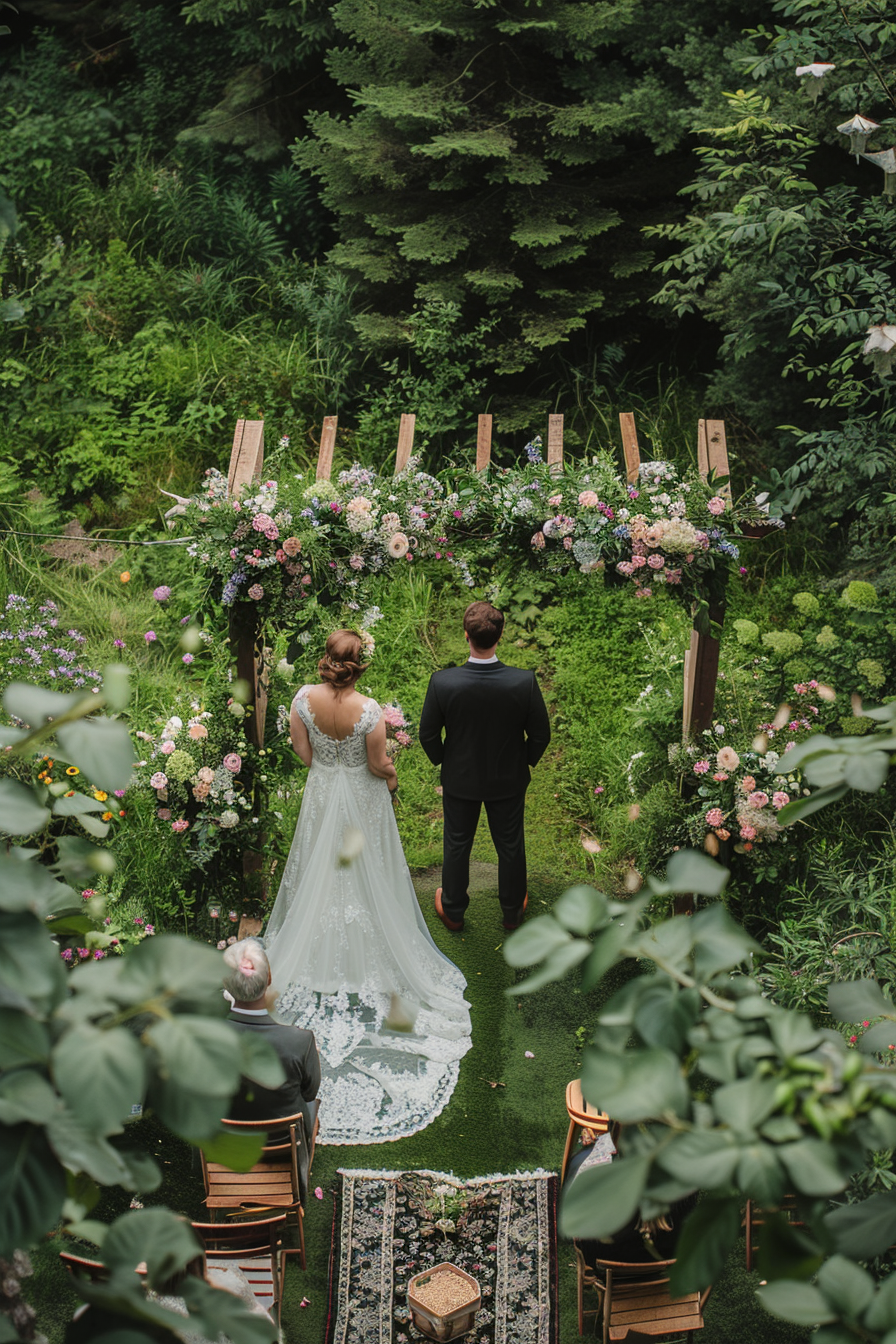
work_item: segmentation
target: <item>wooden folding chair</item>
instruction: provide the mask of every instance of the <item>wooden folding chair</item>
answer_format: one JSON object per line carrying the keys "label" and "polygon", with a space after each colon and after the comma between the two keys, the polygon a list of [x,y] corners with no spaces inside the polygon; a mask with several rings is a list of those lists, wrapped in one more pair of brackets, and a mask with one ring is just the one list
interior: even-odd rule
{"label": "wooden folding chair", "polygon": [[786,1194],[777,1208],[773,1210],[764,1208],[747,1199],[742,1226],[745,1237],[745,1263],[747,1271],[752,1271],[755,1253],[758,1248],[756,1241],[756,1230],[764,1224],[767,1214],[771,1212],[778,1212],[784,1215],[788,1223],[796,1227],[803,1227],[804,1223],[799,1219],[795,1194]]}
{"label": "wooden folding chair", "polygon": [[[690,1340],[694,1332],[704,1327],[703,1311],[710,1289],[674,1298],[669,1293],[669,1272],[675,1260],[629,1264],[597,1260],[594,1269],[587,1264],[580,1247],[576,1245],[579,1334],[584,1334],[585,1316],[601,1318],[603,1344],[629,1339],[665,1339],[671,1336],[683,1335]],[[597,1292],[600,1306],[585,1310],[584,1295],[587,1290]]]}
{"label": "wooden folding chair", "polygon": [[316,1116],[310,1144],[306,1141],[303,1114],[264,1121],[222,1121],[225,1127],[239,1133],[286,1132],[287,1141],[264,1146],[261,1160],[247,1173],[236,1173],[222,1164],[210,1162],[202,1154],[202,1167],[206,1193],[205,1203],[214,1221],[221,1210],[227,1211],[230,1217],[283,1209],[296,1228],[298,1247],[283,1254],[298,1254],[303,1270],[306,1264],[303,1225],[303,1212],[317,1127]]}
{"label": "wooden folding chair", "polygon": [[265,1220],[222,1223],[192,1223],[193,1229],[203,1244],[207,1270],[235,1267],[242,1271],[252,1287],[256,1300],[279,1321],[282,1304],[284,1271],[282,1243],[288,1217],[285,1213]]}
{"label": "wooden folding chair", "polygon": [[580,1079],[574,1079],[568,1085],[566,1091],[566,1107],[569,1118],[569,1125],[560,1174],[561,1186],[565,1177],[567,1165],[578,1133],[584,1128],[588,1128],[598,1135],[615,1129],[607,1114],[600,1111],[585,1100],[582,1094]]}

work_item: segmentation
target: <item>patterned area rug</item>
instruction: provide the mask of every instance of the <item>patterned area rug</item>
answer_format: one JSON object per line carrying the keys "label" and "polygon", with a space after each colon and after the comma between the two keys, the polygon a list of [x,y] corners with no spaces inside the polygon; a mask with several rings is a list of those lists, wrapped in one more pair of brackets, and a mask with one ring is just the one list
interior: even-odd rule
{"label": "patterned area rug", "polygon": [[425,1338],[411,1323],[405,1291],[410,1278],[445,1260],[456,1264],[479,1281],[482,1299],[474,1330],[465,1337],[465,1344],[556,1344],[558,1336],[556,1221],[557,1175],[542,1172],[481,1178],[462,1183],[447,1175],[426,1171],[397,1173],[341,1170],[342,1188],[335,1212],[326,1344],[417,1344]]}

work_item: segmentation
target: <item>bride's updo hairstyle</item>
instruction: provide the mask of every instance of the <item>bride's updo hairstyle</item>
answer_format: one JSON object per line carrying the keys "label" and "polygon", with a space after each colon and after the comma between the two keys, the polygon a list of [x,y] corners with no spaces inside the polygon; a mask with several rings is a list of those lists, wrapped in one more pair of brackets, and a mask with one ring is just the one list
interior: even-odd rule
{"label": "bride's updo hairstyle", "polygon": [[361,662],[363,644],[362,637],[355,630],[341,629],[332,633],[327,640],[325,654],[318,664],[319,674],[322,680],[337,690],[351,689],[369,665]]}

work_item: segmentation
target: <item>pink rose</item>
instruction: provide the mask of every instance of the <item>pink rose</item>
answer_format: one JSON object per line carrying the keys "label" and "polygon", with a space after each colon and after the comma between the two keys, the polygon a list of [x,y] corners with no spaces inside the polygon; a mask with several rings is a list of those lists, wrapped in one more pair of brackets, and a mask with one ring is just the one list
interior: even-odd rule
{"label": "pink rose", "polygon": [[708,810],[706,814],[706,821],[709,826],[714,828],[722,825],[724,821],[724,814],[721,808],[715,807]]}
{"label": "pink rose", "polygon": [[[580,493],[578,497],[578,502],[581,507],[596,507],[599,502],[598,495],[593,491],[587,490]],[[552,502],[552,507],[555,507]]]}
{"label": "pink rose", "polygon": [[200,782],[211,784],[214,780],[214,772],[210,767],[204,766],[197,771],[197,777]]}
{"label": "pink rose", "polygon": [[758,809],[767,805],[769,801],[769,796],[763,791],[757,790],[750,793],[748,797],[748,801],[750,805]]}
{"label": "pink rose", "polygon": [[699,760],[693,764],[693,772],[697,774],[705,774],[709,772],[710,764],[707,760]]}
{"label": "pink rose", "polygon": [[715,772],[712,777],[714,781],[719,782],[723,782],[727,781],[728,777],[727,773],[721,772]]}
{"label": "pink rose", "polygon": [[716,516],[720,515],[725,512],[727,505],[725,499],[716,495],[708,501],[707,507],[710,513]]}
{"label": "pink rose", "polygon": [[294,536],[290,536],[283,541],[282,548],[286,555],[293,558],[300,553],[302,546],[300,539]]}
{"label": "pink rose", "polygon": [[562,506],[563,500],[562,494],[556,494],[549,497],[548,503],[551,508],[558,508]]}
{"label": "pink rose", "polygon": [[194,740],[200,740],[208,737],[208,731],[204,724],[196,723],[190,726],[188,730],[189,737]]}
{"label": "pink rose", "polygon": [[157,771],[150,777],[150,786],[155,789],[163,789],[167,787],[168,781],[167,777],[162,771]]}
{"label": "pink rose", "polygon": [[160,751],[163,755],[171,755],[176,749],[175,745],[173,741],[168,740],[161,744]]}
{"label": "pink rose", "polygon": [[223,758],[223,766],[234,775],[238,774],[242,766],[242,761],[240,756],[236,753],[230,753]]}
{"label": "pink rose", "polygon": [[743,840],[753,840],[757,833],[754,827],[747,825],[741,825],[739,834]]}
{"label": "pink rose", "polygon": [[190,823],[182,819],[171,823],[171,830],[176,833],[181,833],[187,830]]}
{"label": "pink rose", "polygon": [[740,758],[734,749],[728,746],[721,748],[716,757],[717,764],[721,770],[730,771],[737,769],[740,763]]}
{"label": "pink rose", "polygon": [[781,809],[791,801],[789,795],[783,791],[777,791],[773,794],[772,801],[773,807],[777,810]]}
{"label": "pink rose", "polygon": [[658,570],[663,568],[665,562],[663,556],[656,554],[652,554],[647,559],[648,566],[655,570]]}

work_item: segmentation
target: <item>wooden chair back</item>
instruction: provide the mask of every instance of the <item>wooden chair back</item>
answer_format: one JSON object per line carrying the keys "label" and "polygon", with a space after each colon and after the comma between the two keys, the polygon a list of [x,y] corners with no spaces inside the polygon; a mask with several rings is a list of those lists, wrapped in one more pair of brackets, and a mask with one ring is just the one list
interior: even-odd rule
{"label": "wooden chair back", "polygon": [[278,1320],[281,1311],[283,1290],[283,1243],[288,1215],[284,1214],[261,1220],[220,1223],[192,1223],[193,1229],[204,1246],[207,1270],[238,1267],[249,1281],[256,1299],[266,1311],[275,1313]]}
{"label": "wooden chair back", "polygon": [[319,1126],[319,1102],[316,1098],[309,1106],[313,1114],[313,1120],[310,1136],[306,1131],[304,1112],[274,1120],[238,1120],[226,1119],[221,1122],[226,1128],[237,1133],[254,1134],[275,1134],[277,1138],[266,1143],[264,1151],[267,1155],[282,1149],[282,1160],[288,1160],[288,1152],[295,1142],[297,1168],[302,1207],[306,1205],[310,1173]]}
{"label": "wooden chair back", "polygon": [[560,1175],[561,1186],[565,1177],[567,1165],[577,1136],[583,1128],[588,1128],[598,1135],[609,1131],[616,1142],[618,1127],[611,1122],[609,1115],[599,1110],[584,1099],[581,1088],[581,1079],[574,1079],[566,1086],[566,1107],[569,1118],[569,1124]]}
{"label": "wooden chair back", "polygon": [[744,1214],[743,1224],[745,1239],[745,1266],[748,1271],[752,1271],[756,1252],[758,1248],[757,1239],[757,1229],[763,1226],[769,1213],[774,1212],[781,1213],[792,1226],[803,1227],[804,1223],[800,1219],[796,1204],[795,1194],[786,1194],[777,1209],[773,1210],[763,1208],[751,1200],[747,1201]]}
{"label": "wooden chair back", "polygon": [[59,1253],[60,1260],[72,1276],[76,1278],[79,1276],[87,1278],[91,1283],[100,1283],[108,1279],[109,1273],[108,1268],[100,1262],[64,1251]]}
{"label": "wooden chair back", "polygon": [[223,1121],[225,1127],[241,1133],[287,1132],[287,1142],[264,1146],[259,1162],[248,1172],[238,1173],[219,1163],[209,1162],[202,1153],[202,1168],[206,1194],[205,1203],[214,1221],[221,1210],[232,1218],[242,1215],[283,1210],[296,1230],[298,1241],[297,1253],[303,1270],[305,1266],[303,1212],[310,1171],[311,1149],[306,1141],[303,1114],[293,1116],[265,1121]]}
{"label": "wooden chair back", "polygon": [[[579,1333],[583,1335],[585,1316],[601,1317],[603,1344],[639,1337],[665,1339],[675,1335],[685,1335],[689,1340],[695,1331],[704,1328],[703,1309],[710,1291],[672,1298],[669,1287],[669,1274],[675,1260],[631,1264],[597,1259],[593,1267],[587,1264],[580,1247],[576,1246],[579,1311]],[[597,1292],[599,1307],[587,1311],[583,1308],[585,1290]]]}

